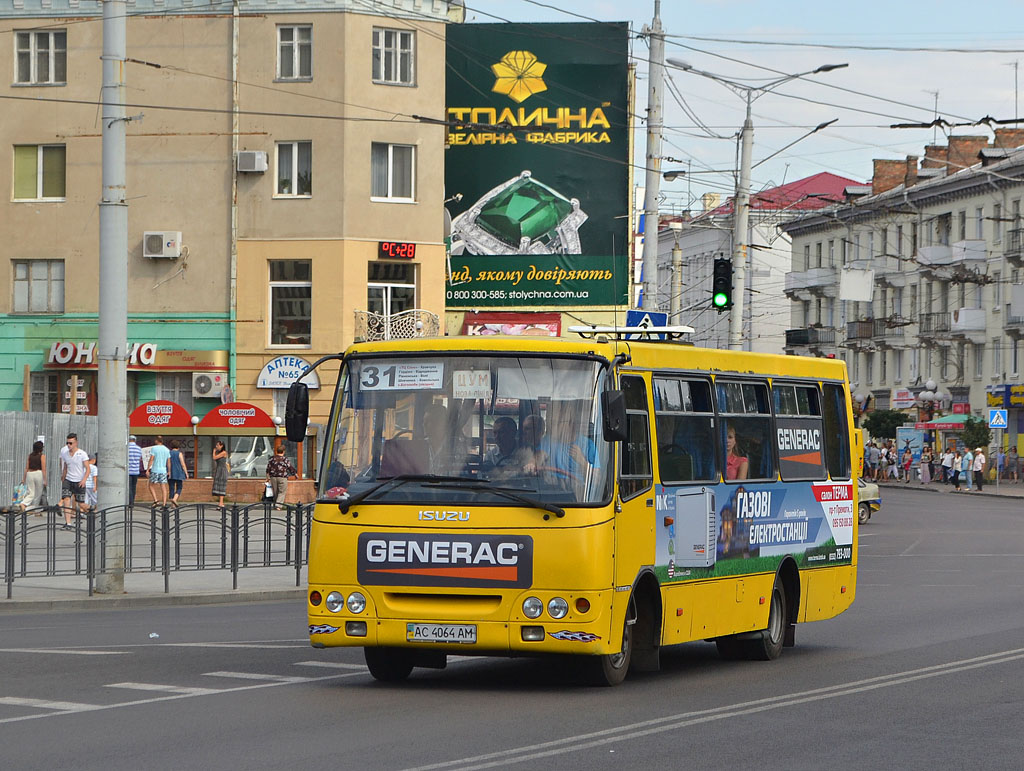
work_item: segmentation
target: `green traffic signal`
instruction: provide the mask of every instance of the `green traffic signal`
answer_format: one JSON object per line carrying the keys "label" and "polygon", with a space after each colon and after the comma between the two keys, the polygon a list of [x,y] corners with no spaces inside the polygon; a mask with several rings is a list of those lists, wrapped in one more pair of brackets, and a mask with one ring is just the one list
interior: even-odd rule
{"label": "green traffic signal", "polygon": [[723,311],[731,307],[732,303],[731,298],[733,279],[733,268],[731,260],[723,258],[716,258],[713,265],[712,286],[712,304],[715,309]]}
{"label": "green traffic signal", "polygon": [[726,307],[729,303],[729,299],[727,294],[723,292],[718,292],[713,295],[712,301],[713,305],[717,308],[722,308]]}

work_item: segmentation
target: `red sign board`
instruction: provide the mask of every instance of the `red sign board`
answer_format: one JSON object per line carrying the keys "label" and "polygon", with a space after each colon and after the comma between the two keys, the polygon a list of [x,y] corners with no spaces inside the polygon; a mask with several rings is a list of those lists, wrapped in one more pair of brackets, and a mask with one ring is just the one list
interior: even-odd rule
{"label": "red sign board", "polygon": [[192,430],[191,417],[185,409],[176,403],[166,400],[154,400],[140,405],[130,414],[129,421],[130,429],[151,434],[160,432],[167,429],[182,428]]}
{"label": "red sign board", "polygon": [[219,405],[209,411],[199,424],[199,428],[234,429],[255,429],[276,428],[273,420],[265,411],[251,404],[238,402],[233,402]]}
{"label": "red sign board", "polygon": [[971,411],[969,403],[952,403],[952,414],[958,414],[969,415]]}

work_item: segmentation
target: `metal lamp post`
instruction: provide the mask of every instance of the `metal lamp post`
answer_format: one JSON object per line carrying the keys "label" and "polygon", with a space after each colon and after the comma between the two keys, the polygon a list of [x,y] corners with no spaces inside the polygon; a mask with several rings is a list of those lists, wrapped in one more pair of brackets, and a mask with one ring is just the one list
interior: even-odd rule
{"label": "metal lamp post", "polygon": [[[745,99],[746,105],[745,119],[740,135],[741,148],[739,173],[734,210],[733,259],[733,288],[730,314],[729,349],[740,350],[743,346],[743,317],[745,298],[745,281],[747,254],[750,184],[752,165],[753,127],[751,115],[751,108],[754,101],[784,83],[810,75],[827,72],[849,66],[845,63],[823,65],[813,70],[784,76],[760,85],[745,84],[711,73],[694,68],[685,61],[669,58],[667,63],[682,70],[719,82]],[[821,124],[807,135],[815,132],[829,124]]]}

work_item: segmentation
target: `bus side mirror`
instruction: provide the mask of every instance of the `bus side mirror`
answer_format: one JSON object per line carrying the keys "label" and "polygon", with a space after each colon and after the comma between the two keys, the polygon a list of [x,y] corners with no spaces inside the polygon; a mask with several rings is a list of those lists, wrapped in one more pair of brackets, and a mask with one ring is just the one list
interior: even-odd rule
{"label": "bus side mirror", "polygon": [[295,382],[289,388],[285,414],[286,435],[290,442],[300,443],[305,440],[308,421],[309,405],[308,386],[301,382]]}
{"label": "bus side mirror", "polygon": [[601,392],[601,403],[603,418],[603,436],[605,440],[611,442],[627,440],[625,394],[620,390],[610,390]]}

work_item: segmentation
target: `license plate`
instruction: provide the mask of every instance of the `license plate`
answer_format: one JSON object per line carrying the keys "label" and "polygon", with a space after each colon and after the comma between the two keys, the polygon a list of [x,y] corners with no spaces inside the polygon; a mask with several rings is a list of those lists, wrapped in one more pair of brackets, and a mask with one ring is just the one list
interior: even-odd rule
{"label": "license plate", "polygon": [[449,643],[475,644],[477,629],[475,625],[440,624],[421,623],[408,623],[407,628],[407,642]]}

